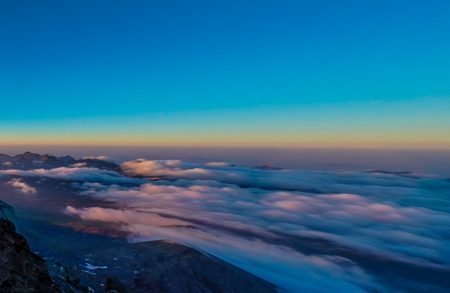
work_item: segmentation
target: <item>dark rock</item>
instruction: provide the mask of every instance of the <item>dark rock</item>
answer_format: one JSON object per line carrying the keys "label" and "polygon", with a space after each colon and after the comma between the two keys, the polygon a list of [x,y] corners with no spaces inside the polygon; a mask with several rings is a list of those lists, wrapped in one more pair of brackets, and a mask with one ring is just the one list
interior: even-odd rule
{"label": "dark rock", "polygon": [[60,292],[54,284],[48,273],[45,262],[42,258],[31,251],[25,238],[16,232],[14,223],[8,220],[0,219],[0,292],[49,292],[47,293]]}
{"label": "dark rock", "polygon": [[283,170],[282,168],[272,166],[268,165],[259,165],[254,167],[255,169],[266,170],[274,171]]}
{"label": "dark rock", "polygon": [[85,165],[85,167],[94,168],[112,171],[118,172],[122,172],[120,166],[112,162],[96,159],[80,159],[82,160],[77,160],[76,163],[80,163]]}
{"label": "dark rock", "polygon": [[117,279],[112,277],[108,277],[105,286],[105,292],[108,293],[126,293],[127,291],[120,281]]}

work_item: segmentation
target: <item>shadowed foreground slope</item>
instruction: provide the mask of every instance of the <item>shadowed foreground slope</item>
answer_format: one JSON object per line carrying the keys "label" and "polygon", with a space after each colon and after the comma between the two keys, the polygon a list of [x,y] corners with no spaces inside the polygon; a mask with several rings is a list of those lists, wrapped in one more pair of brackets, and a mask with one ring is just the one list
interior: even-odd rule
{"label": "shadowed foreground slope", "polygon": [[122,283],[133,292],[175,292],[179,293],[190,292],[277,292],[276,287],[270,283],[216,257],[176,243],[165,241],[151,241],[140,243],[136,243],[101,251],[88,256],[95,265],[107,267],[109,268],[96,270],[98,276],[107,274],[117,276]]}
{"label": "shadowed foreground slope", "polygon": [[31,251],[26,239],[16,232],[16,228],[13,222],[14,212],[10,206],[0,201],[0,292],[86,292],[91,290],[95,292],[107,292],[113,288],[112,292],[197,292],[201,293],[218,292],[277,292],[276,287],[270,283],[213,256],[179,244],[165,241],[156,241],[132,244],[124,244],[101,250],[93,250],[81,257],[89,257],[77,261],[78,265],[87,260],[93,264],[88,278],[78,270],[68,270],[63,264],[49,265],[52,269],[50,276],[46,263],[42,258]]}
{"label": "shadowed foreground slope", "polygon": [[32,252],[29,247],[25,238],[16,233],[14,224],[8,220],[0,219],[0,292],[58,292],[53,286],[52,281],[48,273],[45,262],[42,258]]}

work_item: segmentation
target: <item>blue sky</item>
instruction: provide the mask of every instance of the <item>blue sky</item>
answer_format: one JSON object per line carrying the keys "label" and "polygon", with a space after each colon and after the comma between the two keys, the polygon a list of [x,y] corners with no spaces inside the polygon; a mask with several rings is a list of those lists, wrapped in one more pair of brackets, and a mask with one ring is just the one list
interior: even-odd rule
{"label": "blue sky", "polygon": [[[296,136],[348,134],[345,139],[373,132],[380,136],[379,144],[390,144],[389,135],[382,137],[384,132],[397,129],[399,134],[414,131],[405,124],[420,128],[416,144],[423,138],[425,144],[450,146],[450,136],[445,130],[450,123],[443,109],[449,106],[450,86],[450,2],[446,1],[100,1],[56,1],[1,1],[0,6],[0,129],[10,144],[22,137],[33,137],[37,144],[40,137],[61,137],[62,133],[78,136],[113,134],[126,120],[130,128],[117,134],[132,133],[143,143],[152,144],[151,136],[169,133],[179,137],[181,133],[202,144],[208,142],[206,137],[223,134],[223,140],[239,142],[248,133],[258,133],[267,136],[284,133],[294,142]],[[410,112],[426,117],[421,125],[414,124]],[[396,120],[392,125],[379,124],[378,116]],[[369,118],[350,119],[355,109]],[[189,142],[174,138],[166,143],[181,144]],[[320,146],[323,140],[311,137],[309,142]],[[286,112],[303,119],[286,120]],[[344,124],[338,116],[350,116]],[[324,117],[330,107],[335,114]],[[313,125],[306,134],[303,125]],[[398,107],[400,116],[389,110]],[[212,126],[206,131],[204,125],[209,121]],[[242,125],[248,126],[246,132],[241,132]],[[366,126],[352,132],[361,123]],[[146,126],[153,123],[158,126],[150,129]],[[242,134],[228,137],[227,133]]]}

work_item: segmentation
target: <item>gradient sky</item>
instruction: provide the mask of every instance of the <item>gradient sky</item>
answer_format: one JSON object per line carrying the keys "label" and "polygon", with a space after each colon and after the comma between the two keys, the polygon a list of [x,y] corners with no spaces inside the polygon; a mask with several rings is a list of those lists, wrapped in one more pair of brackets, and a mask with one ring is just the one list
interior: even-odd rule
{"label": "gradient sky", "polygon": [[168,145],[177,146],[272,146],[412,148],[450,148],[450,2],[446,0],[300,1],[234,1],[110,1],[89,0],[83,1],[28,1],[0,1],[0,144]]}

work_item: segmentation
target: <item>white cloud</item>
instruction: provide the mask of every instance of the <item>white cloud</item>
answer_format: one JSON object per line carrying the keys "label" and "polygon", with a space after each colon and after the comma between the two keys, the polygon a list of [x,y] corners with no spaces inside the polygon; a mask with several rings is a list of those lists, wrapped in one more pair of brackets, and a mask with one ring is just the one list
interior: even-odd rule
{"label": "white cloud", "polygon": [[110,157],[105,155],[101,155],[99,156],[84,156],[83,159],[88,159],[103,160],[105,161],[110,160]]}
{"label": "white cloud", "polygon": [[13,179],[7,182],[7,183],[12,186],[16,188],[21,192],[25,194],[34,194],[38,191],[35,188],[22,181],[21,179]]}

